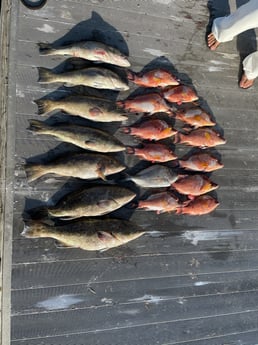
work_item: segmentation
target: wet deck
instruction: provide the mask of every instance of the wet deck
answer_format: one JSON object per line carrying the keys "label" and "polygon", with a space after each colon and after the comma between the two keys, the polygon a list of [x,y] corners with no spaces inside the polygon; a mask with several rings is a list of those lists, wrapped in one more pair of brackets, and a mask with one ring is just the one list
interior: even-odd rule
{"label": "wet deck", "polygon": [[[69,0],[64,1],[48,0],[47,5],[39,11],[29,11],[18,1],[12,1],[9,70],[9,91],[8,108],[7,157],[9,176],[6,182],[6,205],[14,204],[13,210],[6,212],[6,222],[12,224],[11,341],[12,345],[61,345],[83,344],[116,345],[193,344],[200,345],[235,344],[256,345],[258,337],[258,225],[258,149],[257,85],[247,91],[238,88],[240,58],[255,48],[255,32],[250,32],[227,44],[221,45],[216,53],[210,52],[205,46],[205,33],[209,18],[206,0],[164,0],[136,1],[114,0],[97,1]],[[55,85],[39,86],[37,66],[53,68],[63,63],[64,58],[39,56],[37,42],[62,42],[92,38],[116,46],[129,56],[133,70],[138,71],[147,66],[163,66],[174,71],[183,82],[194,86],[204,107],[210,110],[227,140],[227,144],[217,148],[225,167],[211,174],[212,180],[220,185],[216,195],[221,205],[212,214],[196,217],[170,214],[158,215],[141,211],[132,212],[126,208],[121,212],[147,229],[147,234],[123,247],[99,253],[57,248],[54,241],[49,239],[29,240],[21,237],[23,211],[33,206],[43,204],[78,186],[81,182],[59,178],[50,177],[28,185],[22,165],[26,159],[36,160],[52,157],[60,152],[69,151],[71,146],[58,143],[49,137],[36,137],[27,131],[29,118],[41,119],[33,100],[50,94],[55,95],[65,94],[65,90]],[[133,172],[139,160],[125,157],[125,161]],[[189,150],[178,144],[175,152],[180,156]],[[58,121],[68,117],[58,114],[51,119]],[[129,92],[118,96],[123,98],[135,91],[134,86]],[[117,129],[112,125],[103,127],[113,132]],[[236,8],[235,1],[230,0],[231,10]],[[5,233],[6,245],[11,243]]]}

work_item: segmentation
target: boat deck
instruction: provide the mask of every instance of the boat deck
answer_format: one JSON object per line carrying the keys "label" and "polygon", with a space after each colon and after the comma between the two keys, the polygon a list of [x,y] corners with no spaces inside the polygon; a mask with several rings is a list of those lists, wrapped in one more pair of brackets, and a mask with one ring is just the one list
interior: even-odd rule
{"label": "boat deck", "polygon": [[[4,272],[4,309],[11,303],[10,316],[7,309],[2,319],[6,328],[11,317],[11,345],[17,345],[112,345],[173,345],[177,344],[206,345],[256,345],[258,337],[258,144],[257,84],[247,91],[238,88],[238,79],[241,74],[241,59],[256,48],[256,31],[250,31],[212,52],[206,47],[205,36],[210,14],[205,0],[152,0],[148,1],[103,0],[49,0],[42,9],[34,11],[25,8],[20,1],[11,1],[10,22],[9,78],[7,108],[7,177],[4,181],[6,195],[4,246]],[[37,107],[33,100],[48,96],[57,97],[67,94],[67,89],[57,84],[40,85],[38,81],[38,66],[61,69],[72,66],[61,56],[40,56],[37,43],[46,42],[62,44],[84,39],[99,40],[116,47],[129,56],[133,72],[158,66],[172,70],[182,82],[193,87],[198,93],[201,105],[211,112],[227,142],[215,150],[225,167],[208,175],[220,186],[214,194],[221,204],[209,215],[193,216],[148,212],[126,207],[114,214],[133,220],[148,231],[142,237],[124,246],[103,252],[87,252],[79,249],[61,248],[51,239],[28,239],[21,237],[24,213],[31,208],[58,200],[60,196],[82,185],[82,181],[52,176],[28,184],[23,167],[25,161],[46,161],[62,153],[74,151],[72,145],[61,143],[48,136],[34,136],[27,129],[31,118],[54,123],[69,121],[70,117],[61,113],[44,118],[37,114]],[[118,154],[128,166],[128,173],[134,173],[147,164],[125,154]],[[118,123],[97,125],[115,134],[126,144],[138,143],[121,134]],[[118,94],[113,92],[96,92],[112,98],[122,99],[140,91],[131,83],[130,91]],[[230,0],[229,7],[218,8],[221,14],[233,10],[243,2]],[[180,158],[191,149],[181,144],[175,144],[175,151]],[[78,119],[71,119],[81,124],[89,122]],[[139,117],[132,115],[129,121],[134,122]],[[147,191],[137,189],[138,197]],[[11,280],[8,280],[8,266],[11,270]],[[131,182],[124,184],[136,190]],[[118,176],[118,183],[123,184],[123,179]],[[215,8],[220,1],[213,0]],[[5,331],[6,342],[9,334]]]}

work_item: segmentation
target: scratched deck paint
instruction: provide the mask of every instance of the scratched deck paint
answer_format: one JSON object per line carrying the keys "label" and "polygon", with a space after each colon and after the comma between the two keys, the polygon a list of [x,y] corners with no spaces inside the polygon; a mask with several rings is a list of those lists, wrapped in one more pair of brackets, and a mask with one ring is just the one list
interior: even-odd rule
{"label": "scratched deck paint", "polygon": [[[20,2],[13,1],[11,12],[11,48],[9,64],[11,81],[9,85],[9,117],[12,124],[9,135],[15,131],[12,138],[15,149],[13,186],[14,206],[12,212],[13,221],[11,301],[11,345],[55,345],[88,344],[109,345],[132,344],[136,345],[173,344],[209,345],[226,344],[255,344],[258,336],[257,322],[258,282],[258,216],[257,85],[247,91],[240,90],[237,85],[239,69],[239,53],[247,55],[247,40],[254,42],[254,32],[219,47],[215,54],[206,48],[204,36],[209,17],[206,0],[166,0],[134,1],[116,0],[64,1],[48,0],[46,6],[37,11],[29,11]],[[30,118],[42,120],[37,114],[37,106],[31,101],[49,95],[56,96],[65,95],[66,91],[59,85],[39,85],[37,67],[53,68],[63,63],[64,57],[39,56],[37,42],[61,43],[93,37],[116,47],[129,56],[133,71],[141,71],[144,67],[161,66],[171,69],[185,83],[195,88],[206,110],[211,112],[227,140],[226,144],[217,148],[225,167],[212,173],[212,180],[220,186],[216,193],[221,205],[211,214],[199,217],[169,214],[159,215],[151,212],[124,210],[125,215],[148,229],[144,236],[125,246],[102,253],[60,248],[50,239],[29,240],[19,236],[23,228],[22,215],[24,210],[56,199],[83,182],[50,176],[29,185],[22,167],[25,158],[48,159],[60,152],[69,151],[71,147],[49,138],[32,136],[26,129]],[[106,127],[129,145],[134,139],[124,136],[112,125]],[[128,155],[126,163],[132,167],[140,161]],[[180,156],[189,150],[177,144],[176,153]],[[53,118],[57,121],[65,117],[59,113]],[[126,98],[133,89],[118,96]],[[233,10],[236,3],[232,0],[229,4]]]}

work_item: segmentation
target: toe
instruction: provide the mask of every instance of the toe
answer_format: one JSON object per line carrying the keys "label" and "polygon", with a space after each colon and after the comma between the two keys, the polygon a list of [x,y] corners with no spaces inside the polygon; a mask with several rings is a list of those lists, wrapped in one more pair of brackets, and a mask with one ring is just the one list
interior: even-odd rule
{"label": "toe", "polygon": [[254,84],[254,79],[250,79],[250,80],[247,78],[245,74],[243,74],[241,79],[239,85],[241,88],[246,89],[250,87]]}

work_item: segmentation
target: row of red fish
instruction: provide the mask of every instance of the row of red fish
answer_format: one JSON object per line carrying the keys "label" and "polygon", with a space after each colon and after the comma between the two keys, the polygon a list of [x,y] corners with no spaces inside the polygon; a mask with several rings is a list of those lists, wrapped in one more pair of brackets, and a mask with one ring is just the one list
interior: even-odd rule
{"label": "row of red fish", "polygon": [[[169,103],[175,103],[179,105],[192,102],[197,101],[198,97],[192,88],[180,84],[178,79],[174,77],[171,73],[161,69],[157,69],[148,72],[139,74],[131,72],[128,73],[128,78],[139,86],[146,87],[157,87],[158,91],[117,102],[118,106],[129,112],[143,113],[146,115],[151,115],[162,112],[173,118],[181,121],[191,127],[180,132],[168,124],[164,119],[154,118],[146,119],[132,126],[122,127],[123,132],[137,137],[144,140],[150,140],[155,141],[170,138],[173,144],[180,143],[195,147],[204,148],[214,147],[226,143],[225,139],[212,127],[217,125],[210,115],[200,107],[193,103],[192,107],[181,109],[173,110]],[[152,194],[144,200],[140,200],[138,204],[138,208],[159,213],[169,212],[173,211],[178,214],[182,214],[197,215],[206,214],[214,210],[219,205],[218,201],[207,193],[218,188],[218,185],[202,174],[196,174],[194,175],[184,175],[176,179],[168,190]],[[216,157],[206,151],[195,153],[179,159],[172,150],[166,144],[158,143],[143,142],[141,147],[133,147],[127,148],[127,153],[134,154],[141,159],[153,162],[165,162],[173,160],[178,160],[179,166],[185,170],[209,172],[222,168],[223,166]],[[185,201],[181,201],[172,190],[189,198]]]}

